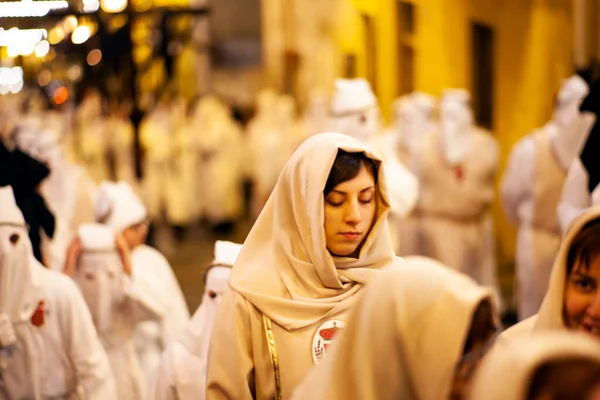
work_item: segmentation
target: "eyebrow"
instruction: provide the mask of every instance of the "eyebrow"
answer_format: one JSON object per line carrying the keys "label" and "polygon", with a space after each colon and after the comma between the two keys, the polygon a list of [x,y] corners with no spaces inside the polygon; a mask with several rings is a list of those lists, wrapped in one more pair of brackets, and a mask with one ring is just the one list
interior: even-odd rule
{"label": "eyebrow", "polygon": [[[342,191],[334,189],[333,188],[332,192],[342,195],[347,195],[347,192]],[[371,186],[369,187],[364,189],[359,192],[362,193],[366,192],[375,188],[375,186]]]}
{"label": "eyebrow", "polygon": [[578,268],[578,269],[572,271],[572,272],[573,275],[577,275],[578,277],[589,278],[593,278],[589,275],[589,271],[587,270],[583,270],[582,268]]}

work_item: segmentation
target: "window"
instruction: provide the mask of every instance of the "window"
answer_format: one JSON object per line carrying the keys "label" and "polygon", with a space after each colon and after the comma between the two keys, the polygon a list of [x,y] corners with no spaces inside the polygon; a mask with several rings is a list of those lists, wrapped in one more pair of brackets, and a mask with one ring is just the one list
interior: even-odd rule
{"label": "window", "polygon": [[473,107],[476,124],[485,128],[492,129],[493,125],[494,65],[493,61],[494,47],[494,32],[490,27],[472,22],[472,68],[473,74],[472,78],[473,96]]}
{"label": "window", "polygon": [[416,31],[415,14],[416,10],[414,4],[403,1],[397,1],[397,8],[398,44],[398,61],[400,73],[398,83],[398,95],[410,94],[414,89],[414,67],[415,51],[413,45],[413,36]]}
{"label": "window", "polygon": [[365,37],[366,63],[366,74],[367,78],[371,84],[374,93],[377,94],[376,79],[376,59],[377,55],[376,51],[375,32],[375,28],[372,17],[362,13],[363,24]]}

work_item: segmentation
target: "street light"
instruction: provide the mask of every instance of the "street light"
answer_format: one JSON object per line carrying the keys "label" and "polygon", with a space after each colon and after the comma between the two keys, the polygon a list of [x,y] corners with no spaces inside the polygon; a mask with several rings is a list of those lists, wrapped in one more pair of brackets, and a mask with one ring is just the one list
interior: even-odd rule
{"label": "street light", "polygon": [[90,38],[91,34],[90,28],[88,26],[84,25],[79,25],[73,32],[71,36],[72,42],[75,44],[81,44],[85,42]]}
{"label": "street light", "polygon": [[101,0],[100,2],[100,6],[103,11],[107,13],[118,13],[123,11],[127,8],[128,2],[128,0]]}
{"label": "street light", "polygon": [[43,40],[36,44],[35,49],[35,53],[38,58],[42,58],[47,55],[50,49],[50,45],[48,41],[44,40]]}

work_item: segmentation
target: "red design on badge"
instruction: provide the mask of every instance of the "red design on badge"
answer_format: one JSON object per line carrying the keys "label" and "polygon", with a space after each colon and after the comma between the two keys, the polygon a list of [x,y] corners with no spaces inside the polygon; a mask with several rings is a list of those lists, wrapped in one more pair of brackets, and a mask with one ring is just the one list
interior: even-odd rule
{"label": "red design on badge", "polygon": [[343,329],[345,324],[343,321],[335,320],[331,320],[322,324],[317,330],[313,338],[312,353],[313,351],[313,360],[315,364],[323,357],[328,349],[333,343],[338,333]]}
{"label": "red design on badge", "polygon": [[460,165],[458,165],[453,168],[454,170],[455,175],[458,181],[462,181],[464,178],[464,170],[462,166]]}
{"label": "red design on badge", "polygon": [[45,320],[44,301],[40,301],[36,309],[31,318],[31,324],[37,327],[38,327],[42,326],[45,322]]}
{"label": "red design on badge", "polygon": [[326,328],[319,331],[319,335],[325,340],[328,341],[333,340],[333,339],[336,335],[338,333],[339,329],[337,326],[337,322],[335,320],[333,323],[333,327],[331,328]]}

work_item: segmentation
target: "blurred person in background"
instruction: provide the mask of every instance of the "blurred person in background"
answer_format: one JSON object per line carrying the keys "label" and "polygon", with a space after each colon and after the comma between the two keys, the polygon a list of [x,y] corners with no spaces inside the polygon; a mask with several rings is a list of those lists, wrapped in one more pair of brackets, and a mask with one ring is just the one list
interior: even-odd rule
{"label": "blurred person in background", "polygon": [[268,87],[260,92],[257,99],[257,113],[247,126],[245,158],[246,173],[252,182],[253,186],[251,213],[253,219],[257,218],[275,186],[278,177],[287,159],[281,149],[285,147],[283,135],[278,126],[278,104],[279,94]]}
{"label": "blurred person in background", "polygon": [[[388,131],[390,145],[396,152],[401,162],[410,170],[413,166],[416,151],[426,137],[437,129],[434,119],[434,113],[436,105],[436,99],[432,96],[419,92],[415,92],[409,95],[403,96],[395,101],[392,107],[394,117],[393,124]],[[396,253],[401,256],[416,255],[420,253],[419,240],[420,235],[418,215],[415,208],[406,216],[391,215],[390,220],[390,226],[395,232],[396,241],[395,245]]]}
{"label": "blurred person in background", "polygon": [[145,398],[147,386],[135,348],[134,340],[136,328],[140,322],[158,319],[164,312],[159,298],[152,296],[140,287],[142,283],[135,277],[129,248],[123,236],[117,234],[109,227],[98,224],[84,224],[79,229],[78,236],[70,245],[64,272],[73,278],[79,287],[92,316],[98,335],[110,361],[116,386],[117,394],[116,398],[120,400],[137,400]]}
{"label": "blurred person in background", "polygon": [[0,186],[11,185],[16,202],[24,217],[28,228],[29,238],[34,256],[39,262],[48,267],[51,262],[42,250],[42,241],[43,235],[50,239],[54,238],[56,227],[56,220],[40,192],[40,186],[50,173],[49,167],[18,149],[10,151],[4,143],[0,141]]}
{"label": "blurred person in background", "polygon": [[110,174],[107,154],[108,148],[108,144],[107,133],[105,129],[104,104],[104,99],[98,90],[94,88],[89,88],[84,92],[84,97],[77,110],[76,116],[77,146],[82,159],[83,164],[94,181],[98,183],[108,178]]}
{"label": "blurred person in background", "polygon": [[320,133],[324,133],[328,130],[329,122],[329,99],[326,93],[322,90],[314,89],[309,94],[308,104],[305,111],[303,120],[306,132],[305,133],[307,137]]}
{"label": "blurred person in background", "polygon": [[90,313],[80,292],[70,279],[59,273],[45,269],[33,256],[25,219],[17,206],[10,186],[0,187],[0,399],[83,399],[100,400],[116,398],[112,373],[107,356],[98,339]]}
{"label": "blurred person in background", "polygon": [[196,205],[198,216],[204,221],[209,223],[212,228],[221,229],[223,233],[230,232],[241,217],[243,209],[243,139],[241,129],[233,119],[229,108],[224,102],[214,95],[209,95],[201,99],[194,110],[193,119],[188,129],[193,130],[187,135],[195,135],[194,147],[196,159],[195,169],[196,181],[192,185],[197,187],[197,191],[190,191],[194,196],[191,202]]}
{"label": "blurred person in background", "polygon": [[15,137],[16,147],[43,164],[49,168],[49,177],[40,185],[40,193],[46,201],[56,220],[56,226],[54,235],[50,237],[46,235],[43,242],[49,268],[60,271],[64,267],[66,251],[80,224],[94,221],[94,199],[97,187],[84,169],[68,160],[64,150],[63,138],[60,133],[49,128],[37,130],[39,131],[18,130]]}
{"label": "blurred person in background", "polygon": [[206,396],[206,379],[209,344],[214,323],[220,301],[228,286],[228,282],[233,265],[238,256],[242,246],[233,242],[216,241],[214,249],[214,260],[205,273],[205,288],[202,302],[183,332],[167,347],[162,356],[160,365],[155,372],[152,385],[150,398],[157,400],[204,400]]}
{"label": "blurred person in background", "polygon": [[558,208],[558,215],[563,231],[566,231],[572,220],[580,213],[591,206],[600,204],[600,157],[598,157],[600,146],[600,123],[599,119],[600,113],[600,79],[592,85],[590,92],[581,105],[579,117],[575,121],[572,128],[573,135],[584,140],[584,144],[578,157],[572,161],[563,188],[562,196]]}
{"label": "blurred person in background", "polygon": [[537,312],[547,290],[550,273],[561,239],[561,230],[557,210],[569,166],[581,151],[587,134],[572,129],[573,123],[578,116],[581,103],[590,90],[585,81],[577,75],[564,80],[558,93],[552,120],[543,127],[520,139],[511,151],[508,165],[501,182],[501,197],[507,220],[519,226],[516,254],[516,269],[518,292],[518,307],[519,319],[524,320]]}
{"label": "blurred person in background", "polygon": [[152,375],[160,360],[160,356],[165,346],[183,330],[190,317],[189,311],[177,279],[167,259],[157,250],[145,244],[148,231],[147,211],[140,199],[126,182],[113,183],[104,181],[100,187],[96,203],[96,221],[104,224],[123,236],[126,246],[131,251],[132,276],[143,296],[153,299],[160,307],[155,318],[139,323],[135,329],[135,347],[146,381],[149,385]]}
{"label": "blurred person in background", "polygon": [[461,89],[448,89],[442,97],[440,105],[440,129],[426,137],[416,151],[413,166],[420,183],[419,201],[417,210],[419,214],[420,254],[437,260],[450,267],[470,276],[479,283],[495,290],[497,304],[502,307],[501,297],[497,276],[494,229],[490,209],[494,198],[496,173],[498,168],[498,146],[491,133],[475,126],[468,92]]}
{"label": "blurred person in background", "polygon": [[134,140],[134,127],[129,117],[128,104],[117,99],[113,98],[108,104],[108,115],[105,122],[105,127],[108,146],[108,155],[112,181],[125,181],[134,187],[138,187],[138,180],[136,174]]}

